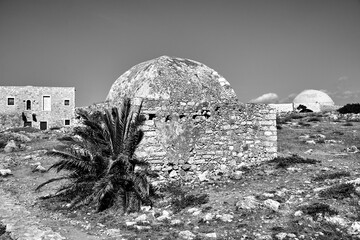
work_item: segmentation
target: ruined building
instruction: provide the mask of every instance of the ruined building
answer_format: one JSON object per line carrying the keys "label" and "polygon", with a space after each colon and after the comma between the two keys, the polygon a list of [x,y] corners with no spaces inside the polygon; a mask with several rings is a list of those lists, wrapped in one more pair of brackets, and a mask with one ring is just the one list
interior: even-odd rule
{"label": "ruined building", "polygon": [[277,152],[276,114],[274,109],[264,104],[243,104],[238,101],[235,93],[228,82],[215,71],[201,63],[192,60],[164,56],[136,65],[122,75],[114,82],[104,103],[88,106],[94,110],[112,106],[120,106],[124,97],[131,97],[136,105],[141,98],[143,102],[143,113],[147,119],[143,128],[146,135],[137,152],[137,156],[146,158],[154,169],[158,170],[166,176],[187,178],[228,175],[237,170],[240,166],[254,164],[271,159],[276,156]]}
{"label": "ruined building", "polygon": [[44,130],[53,127],[71,126],[74,119],[75,99],[75,87],[46,87],[24,86],[0,86],[0,131],[9,128],[29,126]]}

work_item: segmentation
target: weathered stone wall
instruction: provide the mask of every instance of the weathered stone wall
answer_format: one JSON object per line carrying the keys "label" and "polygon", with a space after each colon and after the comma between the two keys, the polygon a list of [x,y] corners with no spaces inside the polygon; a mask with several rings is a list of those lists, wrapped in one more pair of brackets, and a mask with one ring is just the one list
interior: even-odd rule
{"label": "weathered stone wall", "polygon": [[[0,119],[0,130],[15,127],[24,127],[24,119],[23,115],[25,116],[27,122],[31,122],[31,127],[40,128],[40,122],[46,122],[47,128],[65,126],[65,120],[70,120],[70,126],[74,120],[75,98],[75,88],[71,87],[44,87],[22,86],[0,86],[0,113],[2,117]],[[50,96],[50,109],[44,109],[43,102],[43,96]],[[9,106],[8,102],[8,98],[14,98],[14,104]],[[30,109],[28,109],[27,103],[28,99],[30,102]],[[65,100],[68,100],[68,105],[65,105]]]}
{"label": "weathered stone wall", "polygon": [[[138,156],[147,159],[155,170],[159,170],[165,176],[188,178],[192,179],[202,175],[229,175],[243,165],[249,165],[259,163],[274,158],[277,153],[276,111],[268,105],[262,104],[240,104],[236,102],[223,103],[211,102],[196,103],[192,102],[174,102],[168,101],[146,100],[143,105],[142,112],[147,119],[143,128],[145,136],[137,152]],[[95,109],[100,109],[105,106],[109,107],[109,102],[90,108]]]}
{"label": "weathered stone wall", "polygon": [[275,109],[276,111],[276,112],[280,113],[285,112],[293,112],[295,110],[294,105],[293,103],[284,103],[282,104],[269,104],[270,106],[271,107]]}

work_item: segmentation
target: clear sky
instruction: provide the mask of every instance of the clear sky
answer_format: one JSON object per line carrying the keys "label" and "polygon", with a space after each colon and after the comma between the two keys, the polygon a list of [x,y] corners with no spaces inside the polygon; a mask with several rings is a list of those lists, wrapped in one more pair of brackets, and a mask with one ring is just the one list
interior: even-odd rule
{"label": "clear sky", "polygon": [[201,62],[215,70],[229,81],[236,92],[240,101],[245,102],[264,94],[280,101],[286,101],[289,95],[298,93],[305,89],[323,89],[339,104],[354,102],[360,102],[360,0],[158,0],[100,0],[0,0],[0,85],[67,86],[76,86],[77,106],[83,106],[104,100],[113,82],[133,65],[164,55],[188,58]]}

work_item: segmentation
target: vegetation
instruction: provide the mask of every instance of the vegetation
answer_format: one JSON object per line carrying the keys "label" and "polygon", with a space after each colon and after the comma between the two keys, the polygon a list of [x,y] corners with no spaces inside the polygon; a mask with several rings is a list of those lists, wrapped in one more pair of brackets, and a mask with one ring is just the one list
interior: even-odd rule
{"label": "vegetation", "polygon": [[339,172],[328,173],[322,174],[317,176],[312,179],[315,181],[323,181],[327,179],[335,179],[345,177],[349,177],[350,175],[350,173],[346,171],[337,171]]}
{"label": "vegetation", "polygon": [[344,106],[338,109],[337,111],[342,114],[350,113],[354,113],[356,114],[360,113],[360,103],[353,103],[351,104],[347,104]]}
{"label": "vegetation", "polygon": [[357,195],[354,184],[348,183],[343,183],[341,184],[335,185],[331,187],[321,191],[319,194],[319,197],[324,198],[333,198],[338,199],[349,198],[353,196],[353,195]]}
{"label": "vegetation", "polygon": [[[74,128],[74,136],[61,139],[67,146],[64,151],[58,150],[51,150],[46,154],[62,158],[48,169],[56,169],[57,172],[67,170],[67,174],[47,181],[38,186],[37,190],[50,183],[57,181],[67,179],[68,183],[61,186],[54,196],[65,196],[71,200],[70,207],[77,207],[92,204],[96,206],[97,211],[102,211],[113,206],[122,206],[125,212],[139,211],[141,204],[153,205],[150,196],[152,192],[151,186],[148,180],[149,172],[147,169],[148,163],[137,158],[134,154],[136,149],[143,137],[143,132],[139,127],[142,125],[145,119],[140,113],[141,105],[136,113],[131,108],[130,99],[125,99],[120,113],[117,108],[112,108],[111,111],[106,110],[104,113],[96,112],[91,114],[85,111],[79,111],[78,114],[83,121],[83,126]],[[137,165],[142,168],[136,170]]]}
{"label": "vegetation", "polygon": [[312,159],[305,158],[307,159],[305,159],[295,154],[292,155],[287,157],[277,157],[269,161],[271,163],[276,163],[276,168],[286,168],[296,164],[315,164],[319,162],[318,160]]}
{"label": "vegetation", "polygon": [[170,193],[171,197],[171,201],[172,207],[174,212],[177,213],[184,209],[188,207],[193,207],[201,205],[207,203],[209,200],[209,195],[207,194],[196,194],[198,195],[190,194],[186,193],[181,187],[181,183],[173,183],[175,182],[171,183],[165,187],[164,191]]}
{"label": "vegetation", "polygon": [[316,220],[319,216],[320,214],[323,218],[327,214],[330,216],[337,214],[338,214],[338,212],[330,207],[328,204],[317,202],[309,204],[299,207],[298,210],[301,210],[304,214],[309,215],[314,219]]}

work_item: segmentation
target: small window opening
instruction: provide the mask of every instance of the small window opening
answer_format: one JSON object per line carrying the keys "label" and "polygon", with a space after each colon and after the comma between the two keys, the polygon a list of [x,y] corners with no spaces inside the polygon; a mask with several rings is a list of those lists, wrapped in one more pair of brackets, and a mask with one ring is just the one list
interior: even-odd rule
{"label": "small window opening", "polygon": [[26,102],[26,110],[31,110],[31,102],[32,101],[28,100]]}
{"label": "small window opening", "polygon": [[65,121],[65,125],[70,125],[70,120],[66,119]]}
{"label": "small window opening", "polygon": [[66,105],[66,106],[70,105],[70,100],[64,100],[64,105]]}
{"label": "small window opening", "polygon": [[36,122],[37,122],[37,117],[35,113],[33,113],[32,116],[33,121]]}
{"label": "small window opening", "polygon": [[8,105],[14,105],[14,98],[8,98],[7,106]]}
{"label": "small window opening", "polygon": [[156,114],[149,114],[149,120],[153,120],[156,116]]}

